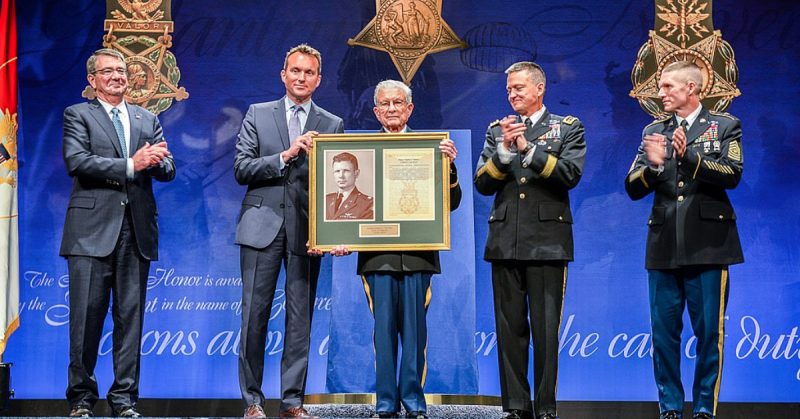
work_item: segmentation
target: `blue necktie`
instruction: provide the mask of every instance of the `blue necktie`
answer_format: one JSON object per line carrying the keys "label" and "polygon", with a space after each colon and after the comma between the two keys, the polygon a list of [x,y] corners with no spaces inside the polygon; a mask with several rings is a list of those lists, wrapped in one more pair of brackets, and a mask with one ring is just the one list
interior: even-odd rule
{"label": "blue necktie", "polygon": [[300,105],[295,105],[290,108],[292,112],[289,120],[288,129],[290,143],[293,143],[296,138],[300,136],[302,132],[301,127],[299,116],[299,112],[304,110]]}
{"label": "blue necktie", "polygon": [[122,156],[127,159],[128,153],[122,122],[119,116],[120,111],[116,108],[111,109],[112,115],[112,121],[114,125],[122,151]]}

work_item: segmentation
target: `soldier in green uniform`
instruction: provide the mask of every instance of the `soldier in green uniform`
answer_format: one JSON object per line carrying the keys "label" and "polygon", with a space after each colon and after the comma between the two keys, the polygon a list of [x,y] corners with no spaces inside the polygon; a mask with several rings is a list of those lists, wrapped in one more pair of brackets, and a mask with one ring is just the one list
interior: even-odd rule
{"label": "soldier in green uniform", "polygon": [[[374,317],[374,337],[376,380],[376,418],[397,418],[403,405],[407,418],[427,419],[427,404],[425,399],[424,388],[427,369],[427,328],[426,317],[432,294],[431,285],[432,276],[441,272],[438,251],[412,251],[386,250],[382,251],[363,251],[358,254],[357,273],[361,275],[370,309]],[[414,109],[411,89],[402,82],[394,80],[384,80],[375,87],[373,110],[385,133],[400,134],[410,132],[407,123]],[[459,207],[462,194],[454,161],[457,155],[455,143],[450,138],[440,141],[439,149],[450,161],[449,187],[451,212]],[[335,256],[343,256],[351,253],[347,247],[341,245],[335,247],[330,253]],[[402,349],[398,356],[398,346]]]}
{"label": "soldier in green uniform", "polygon": [[659,95],[666,111],[673,114],[645,127],[642,142],[625,182],[626,192],[635,201],[654,192],[652,212],[648,220],[649,231],[647,240],[646,267],[648,271],[655,380],[658,388],[661,419],[682,419],[684,393],[680,376],[682,316],[687,304],[694,334],[697,339],[697,353],[693,389],[693,419],[709,419],[714,417],[717,406],[723,358],[724,320],[728,289],[728,265],[744,262],[736,224],[736,215],[725,191],[737,187],[741,178],[743,166],[740,121],[730,115],[707,110],[702,106],[698,95],[702,87],[702,73],[694,63],[681,61],[665,66],[659,82]]}
{"label": "soldier in green uniform", "polygon": [[[518,62],[506,69],[508,99],[516,114],[492,123],[487,130],[485,144],[478,163],[474,183],[479,193],[495,197],[490,217],[484,259],[491,261],[502,403],[508,419],[530,418],[545,419],[557,418],[556,398],[559,334],[568,263],[573,260],[572,215],[569,202],[569,190],[575,187],[581,178],[585,155],[584,127],[576,117],[551,114],[543,103],[546,79],[542,67],[532,62]],[[527,377],[529,357],[528,350],[531,336],[534,342],[534,403],[531,405],[531,392]]]}

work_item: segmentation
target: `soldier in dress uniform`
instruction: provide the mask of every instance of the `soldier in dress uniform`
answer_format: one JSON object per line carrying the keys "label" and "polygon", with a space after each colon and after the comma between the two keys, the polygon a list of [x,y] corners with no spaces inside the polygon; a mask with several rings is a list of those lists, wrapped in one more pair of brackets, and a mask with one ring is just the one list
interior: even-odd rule
{"label": "soldier in dress uniform", "polygon": [[728,265],[744,262],[736,224],[736,215],[725,191],[737,187],[741,178],[743,165],[740,121],[730,115],[707,110],[702,106],[698,95],[702,88],[702,72],[694,63],[681,61],[668,65],[662,72],[659,84],[659,96],[670,116],[656,121],[645,127],[641,145],[625,181],[626,192],[634,201],[654,193],[652,212],[648,220],[649,231],[647,240],[646,267],[648,271],[655,378],[659,392],[660,419],[682,419],[684,395],[680,374],[682,318],[684,306],[688,305],[693,330],[697,340],[697,353],[693,389],[693,419],[709,419],[715,416],[721,377],[724,333],[724,320],[728,289]]}
{"label": "soldier in dress uniform", "polygon": [[[575,187],[581,178],[585,154],[584,127],[576,117],[552,115],[543,104],[546,80],[543,68],[532,62],[518,62],[506,69],[508,99],[515,113],[491,124],[487,130],[485,144],[478,163],[474,182],[479,194],[495,196],[483,259],[491,261],[501,389],[503,410],[510,413],[505,418],[557,418],[556,394],[559,336],[568,262],[573,260],[572,214],[569,203],[569,190]],[[534,340],[534,402],[532,406],[530,385],[527,378],[530,338]]]}
{"label": "soldier in dress uniform", "polygon": [[338,191],[326,195],[326,209],[325,216],[326,220],[372,220],[374,213],[374,202],[373,198],[359,191],[355,184],[360,173],[357,157],[350,153],[344,152],[333,157],[333,177],[337,184]]}
{"label": "soldier in dress uniform", "polygon": [[[374,335],[376,378],[376,418],[397,418],[402,406],[408,418],[427,419],[427,407],[424,391],[427,363],[426,359],[427,337],[426,313],[432,296],[431,283],[432,276],[441,272],[438,251],[412,251],[387,250],[358,252],[357,273],[361,275],[369,305],[375,320]],[[402,82],[394,80],[386,80],[379,83],[375,89],[373,110],[385,133],[399,134],[409,132],[407,123],[414,109],[411,89]],[[454,161],[458,151],[450,138],[440,141],[439,149],[450,161],[449,189],[450,193],[450,211],[455,210],[459,206],[462,194]],[[346,246],[337,246],[330,252],[335,256],[343,256],[351,253]],[[398,342],[403,351],[398,357]]]}

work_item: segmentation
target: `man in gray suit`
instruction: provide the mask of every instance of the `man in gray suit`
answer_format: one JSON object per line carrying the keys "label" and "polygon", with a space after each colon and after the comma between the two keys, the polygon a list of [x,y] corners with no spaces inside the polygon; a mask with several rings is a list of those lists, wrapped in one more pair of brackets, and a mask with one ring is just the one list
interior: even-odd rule
{"label": "man in gray suit", "polygon": [[115,416],[139,417],[136,407],[140,366],[140,348],[145,299],[150,262],[158,258],[158,233],[156,205],[152,189],[153,178],[164,183],[175,178],[175,165],[163,137],[162,129],[156,116],[143,108],[124,102],[124,95],[128,86],[126,65],[122,54],[112,49],[100,49],[87,60],[87,78],[98,99],[68,107],[64,112],[63,135],[63,157],[73,184],[65,221],[60,252],[68,260],[70,304],[70,360],[66,395],[71,407],[70,417],[89,417],[99,396],[94,370],[111,292],[113,296],[112,314],[114,321],[113,342],[114,380],[106,396]]}
{"label": "man in gray suit", "polygon": [[262,405],[265,398],[261,389],[263,378],[265,341],[275,288],[282,262],[286,270],[286,310],[284,348],[281,363],[281,394],[280,417],[310,417],[303,407],[310,341],[310,332],[320,259],[307,253],[308,229],[308,153],[313,143],[313,136],[319,133],[343,133],[343,120],[317,106],[310,98],[321,82],[321,54],[304,43],[288,51],[281,76],[286,88],[286,96],[276,101],[251,105],[243,122],[236,147],[235,176],[239,183],[248,186],[238,221],[236,242],[240,247],[240,260],[243,280],[241,339],[239,359],[239,381],[243,398],[247,406],[243,417],[251,419],[266,418]]}

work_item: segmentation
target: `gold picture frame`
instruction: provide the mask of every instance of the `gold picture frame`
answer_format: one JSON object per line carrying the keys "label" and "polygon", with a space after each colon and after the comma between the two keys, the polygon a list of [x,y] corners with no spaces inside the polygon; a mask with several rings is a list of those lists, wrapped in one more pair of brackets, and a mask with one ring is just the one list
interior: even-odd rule
{"label": "gold picture frame", "polygon": [[450,238],[449,160],[439,149],[439,142],[450,137],[448,132],[372,133],[323,134],[314,137],[314,146],[310,152],[309,171],[309,248],[330,252],[336,245],[346,245],[350,251],[367,251],[450,250]]}

